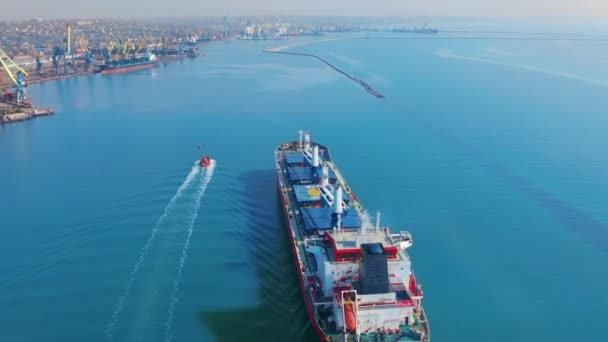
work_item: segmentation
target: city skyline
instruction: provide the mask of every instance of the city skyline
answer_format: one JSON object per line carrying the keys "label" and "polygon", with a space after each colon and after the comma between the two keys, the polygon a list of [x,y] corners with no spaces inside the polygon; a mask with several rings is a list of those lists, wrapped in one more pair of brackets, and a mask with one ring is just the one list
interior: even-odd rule
{"label": "city skyline", "polygon": [[227,0],[207,3],[194,0],[175,0],[170,2],[154,0],[134,0],[127,2],[116,0],[108,0],[101,2],[84,2],[76,0],[60,0],[51,2],[44,0],[31,0],[27,6],[9,6],[8,0],[0,0],[4,8],[13,8],[9,11],[3,11],[0,15],[1,20],[47,19],[60,18],[98,17],[136,18],[216,16],[260,16],[267,15],[290,16],[414,16],[437,17],[481,17],[504,18],[536,18],[545,17],[549,18],[562,17],[566,18],[579,17],[608,18],[608,3],[600,0],[536,0],[532,1],[520,0],[496,0],[491,3],[481,0],[429,0],[422,3],[409,2],[402,0],[378,0],[373,2],[338,0],[328,2],[320,0],[301,1],[287,0],[259,0],[253,3],[245,0]]}

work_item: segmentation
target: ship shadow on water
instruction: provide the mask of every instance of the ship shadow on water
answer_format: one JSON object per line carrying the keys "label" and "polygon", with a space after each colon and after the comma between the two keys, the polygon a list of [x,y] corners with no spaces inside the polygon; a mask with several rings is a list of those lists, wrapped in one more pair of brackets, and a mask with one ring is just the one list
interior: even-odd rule
{"label": "ship shadow on water", "polygon": [[258,285],[257,298],[259,302],[258,306],[239,309],[217,310],[200,312],[200,320],[212,332],[215,341],[224,342],[251,341],[314,341],[318,340],[309,322],[297,275],[283,212],[280,204],[275,171],[273,169],[248,172],[239,177],[239,182],[245,190],[240,197],[245,208],[243,214],[247,223],[242,237],[248,259],[253,266]]}

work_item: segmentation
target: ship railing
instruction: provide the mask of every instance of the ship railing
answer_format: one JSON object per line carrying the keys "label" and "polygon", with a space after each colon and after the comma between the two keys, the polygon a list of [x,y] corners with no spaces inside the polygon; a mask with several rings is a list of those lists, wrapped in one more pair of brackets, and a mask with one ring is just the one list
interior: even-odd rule
{"label": "ship railing", "polygon": [[390,238],[394,241],[396,242],[409,241],[413,242],[413,238],[410,232],[408,231],[402,231],[398,233],[389,234]]}

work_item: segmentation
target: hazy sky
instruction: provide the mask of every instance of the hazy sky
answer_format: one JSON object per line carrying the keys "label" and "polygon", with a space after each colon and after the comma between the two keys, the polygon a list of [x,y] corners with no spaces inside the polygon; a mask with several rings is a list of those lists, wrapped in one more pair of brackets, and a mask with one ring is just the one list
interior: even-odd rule
{"label": "hazy sky", "polygon": [[18,19],[31,18],[97,16],[144,17],[240,15],[346,15],[358,16],[362,15],[425,16],[461,16],[496,17],[608,17],[608,0],[183,0],[30,0],[21,2],[16,0],[0,0],[0,19]]}

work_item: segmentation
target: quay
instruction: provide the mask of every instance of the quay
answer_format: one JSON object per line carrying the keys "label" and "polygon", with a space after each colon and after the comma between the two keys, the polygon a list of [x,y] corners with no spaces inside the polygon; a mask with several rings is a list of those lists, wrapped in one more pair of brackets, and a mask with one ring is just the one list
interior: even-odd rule
{"label": "quay", "polygon": [[16,122],[27,120],[40,116],[44,116],[53,115],[54,111],[48,108],[42,108],[36,107],[22,108],[16,109],[12,104],[4,102],[0,102],[0,124]]}

